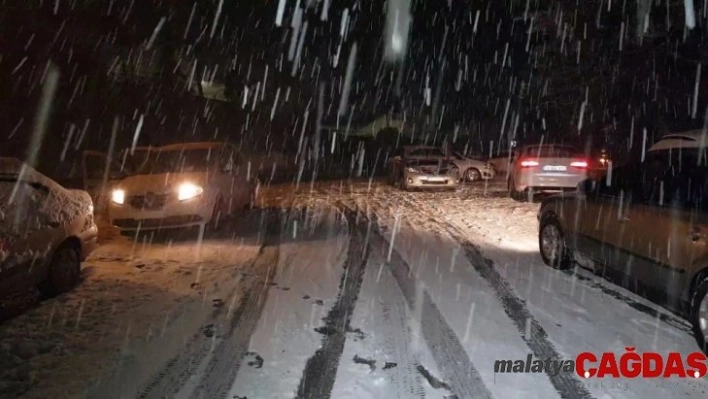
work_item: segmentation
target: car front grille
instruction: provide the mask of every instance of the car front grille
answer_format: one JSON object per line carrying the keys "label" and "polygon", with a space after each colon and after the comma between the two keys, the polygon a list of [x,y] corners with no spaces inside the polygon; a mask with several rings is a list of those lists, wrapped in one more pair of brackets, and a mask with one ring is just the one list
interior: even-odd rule
{"label": "car front grille", "polygon": [[176,226],[192,223],[200,222],[203,220],[201,216],[197,215],[181,215],[177,216],[172,216],[164,218],[148,219],[114,219],[112,224],[119,228],[129,229],[146,228],[156,228]]}
{"label": "car front grille", "polygon": [[448,184],[448,180],[422,180],[421,183],[428,185],[446,185]]}
{"label": "car front grille", "polygon": [[144,195],[137,195],[131,196],[128,200],[128,202],[132,207],[137,209],[154,210],[162,209],[167,202],[168,198],[168,194],[148,194]]}

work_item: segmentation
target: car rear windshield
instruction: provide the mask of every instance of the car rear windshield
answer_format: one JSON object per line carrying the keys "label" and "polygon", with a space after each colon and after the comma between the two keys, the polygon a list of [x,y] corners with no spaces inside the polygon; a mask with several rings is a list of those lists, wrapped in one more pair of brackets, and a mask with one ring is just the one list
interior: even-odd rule
{"label": "car rear windshield", "polygon": [[545,145],[539,146],[528,147],[526,153],[527,155],[542,158],[569,158],[577,155],[577,151],[573,147],[567,146],[562,146]]}

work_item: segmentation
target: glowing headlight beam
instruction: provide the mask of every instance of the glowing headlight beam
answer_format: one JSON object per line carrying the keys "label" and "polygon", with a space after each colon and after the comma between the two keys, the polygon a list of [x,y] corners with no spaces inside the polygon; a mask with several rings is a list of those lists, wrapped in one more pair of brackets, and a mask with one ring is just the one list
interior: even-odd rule
{"label": "glowing headlight beam", "polygon": [[182,183],[178,188],[178,200],[183,201],[191,199],[197,197],[203,193],[203,188],[194,184],[190,183]]}
{"label": "glowing headlight beam", "polygon": [[111,201],[115,203],[120,205],[124,204],[125,200],[125,191],[120,189],[117,189],[112,191],[111,196]]}

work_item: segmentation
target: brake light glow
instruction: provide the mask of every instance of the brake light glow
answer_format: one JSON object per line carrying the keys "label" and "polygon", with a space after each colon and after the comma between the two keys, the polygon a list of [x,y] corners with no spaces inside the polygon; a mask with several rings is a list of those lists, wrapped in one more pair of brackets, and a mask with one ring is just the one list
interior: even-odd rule
{"label": "brake light glow", "polygon": [[531,167],[535,167],[539,165],[539,162],[538,162],[534,160],[525,160],[521,161],[521,166],[525,168]]}
{"label": "brake light glow", "polygon": [[588,167],[588,162],[584,161],[575,161],[571,163],[571,166],[574,167],[583,169]]}

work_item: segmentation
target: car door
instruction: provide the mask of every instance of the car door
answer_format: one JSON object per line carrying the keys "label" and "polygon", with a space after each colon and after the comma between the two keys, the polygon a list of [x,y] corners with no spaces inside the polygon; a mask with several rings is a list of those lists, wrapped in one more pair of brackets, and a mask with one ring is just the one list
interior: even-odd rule
{"label": "car door", "polygon": [[0,176],[0,200],[3,204],[4,217],[0,226],[0,295],[28,288],[42,280],[46,272],[45,266],[52,255],[52,249],[63,233],[63,226],[58,221],[51,218],[51,214],[43,210],[50,194],[49,188],[37,183],[23,180],[15,176]]}
{"label": "car door", "polygon": [[628,248],[633,238],[633,231],[627,227],[627,212],[636,197],[636,178],[639,166],[637,163],[630,163],[617,169],[610,175],[598,182],[595,189],[573,204],[569,204],[569,213],[574,213],[565,216],[567,221],[572,219],[575,231],[575,244],[579,251],[596,261],[598,266],[598,272],[603,275],[609,275],[623,267],[628,259]]}
{"label": "car door", "polygon": [[690,271],[693,263],[708,256],[708,243],[706,239],[708,231],[708,218],[705,212],[706,179],[708,176],[705,165],[698,165],[696,156],[692,153],[678,154],[670,154],[667,150],[653,153],[642,184],[647,194],[644,203],[633,207],[628,216],[635,232],[631,250],[636,267],[629,271],[632,279],[649,289],[651,294],[658,295],[672,308],[680,310],[680,300],[683,289],[690,278]]}

